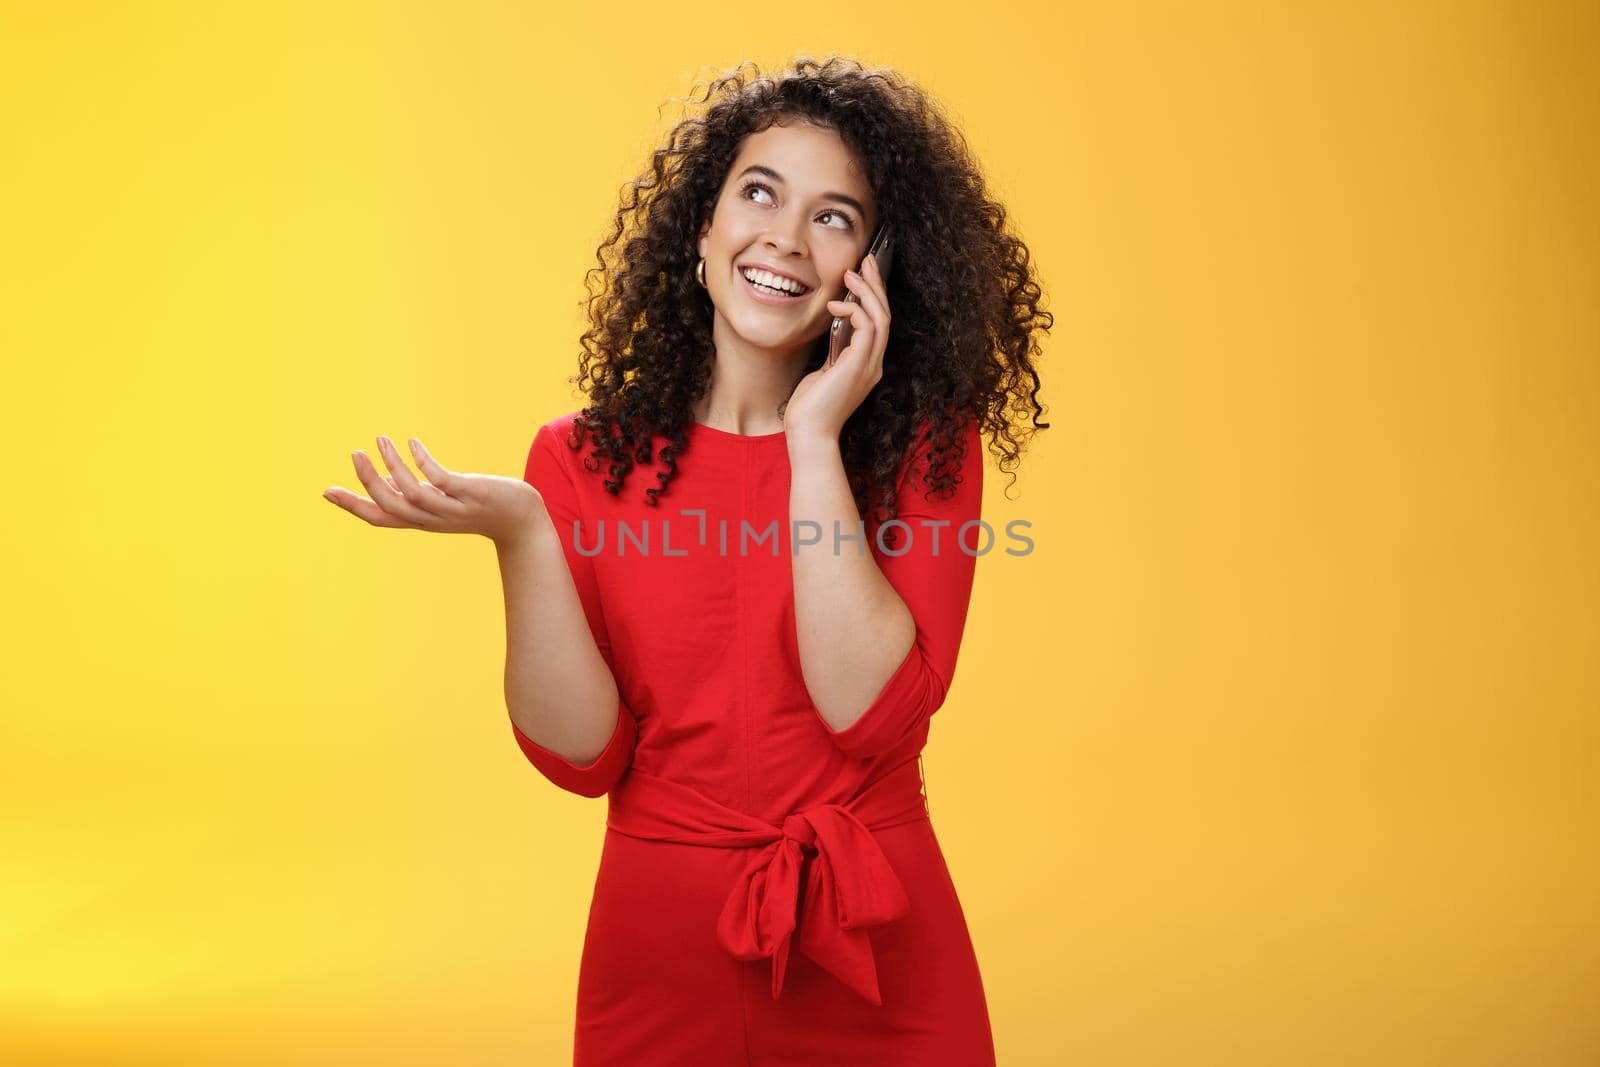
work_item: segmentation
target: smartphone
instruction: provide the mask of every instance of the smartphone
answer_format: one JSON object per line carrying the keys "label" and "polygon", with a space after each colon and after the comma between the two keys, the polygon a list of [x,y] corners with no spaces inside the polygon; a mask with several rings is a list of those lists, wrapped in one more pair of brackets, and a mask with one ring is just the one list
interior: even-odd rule
{"label": "smartphone", "polygon": [[[876,257],[879,274],[886,286],[892,263],[893,245],[887,223],[882,223],[872,240],[867,255]],[[844,349],[848,346],[853,333],[853,326],[849,318],[835,317],[831,325],[829,349],[826,365],[832,366]],[[841,299],[850,302],[860,303],[855,293],[847,288]],[[859,266],[857,273],[863,273]]]}

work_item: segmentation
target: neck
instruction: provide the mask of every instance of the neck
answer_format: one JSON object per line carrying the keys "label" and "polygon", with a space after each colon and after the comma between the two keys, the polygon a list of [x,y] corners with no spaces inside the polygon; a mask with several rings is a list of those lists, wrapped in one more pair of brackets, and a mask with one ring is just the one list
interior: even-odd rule
{"label": "neck", "polygon": [[711,364],[710,382],[706,393],[692,406],[696,422],[734,433],[749,435],[778,432],[783,429],[782,410],[804,372],[809,343],[791,351],[753,347],[741,339],[717,337]]}

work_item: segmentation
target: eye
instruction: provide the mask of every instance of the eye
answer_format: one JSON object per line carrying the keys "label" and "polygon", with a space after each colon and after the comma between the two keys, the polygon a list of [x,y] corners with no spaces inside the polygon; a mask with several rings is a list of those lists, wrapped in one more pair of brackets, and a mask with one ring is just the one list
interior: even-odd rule
{"label": "eye", "polygon": [[749,181],[741,188],[740,195],[746,199],[749,199],[748,195],[751,190],[760,190],[765,192],[770,196],[772,192],[771,188],[765,184],[757,181]]}
{"label": "eye", "polygon": [[[740,191],[740,197],[750,201],[750,194],[754,189],[763,192],[770,197],[774,196],[773,190],[766,184],[759,181],[752,180],[745,182]],[[821,215],[843,221],[843,226],[833,226],[832,222],[829,225],[847,232],[855,229],[855,222],[850,216],[842,212],[827,208]]]}

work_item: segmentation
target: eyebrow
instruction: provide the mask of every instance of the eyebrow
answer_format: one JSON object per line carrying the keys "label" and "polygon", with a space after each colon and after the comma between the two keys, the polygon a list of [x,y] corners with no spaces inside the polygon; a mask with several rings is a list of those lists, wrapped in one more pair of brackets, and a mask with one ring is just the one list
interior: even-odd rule
{"label": "eyebrow", "polygon": [[[823,198],[838,201],[851,207],[864,218],[867,213],[863,205],[856,199],[845,194],[837,192],[828,192],[821,194]],[[741,178],[745,175],[754,172],[764,175],[781,184],[785,182],[783,176],[771,168],[760,164],[754,164],[749,166],[737,176]]]}

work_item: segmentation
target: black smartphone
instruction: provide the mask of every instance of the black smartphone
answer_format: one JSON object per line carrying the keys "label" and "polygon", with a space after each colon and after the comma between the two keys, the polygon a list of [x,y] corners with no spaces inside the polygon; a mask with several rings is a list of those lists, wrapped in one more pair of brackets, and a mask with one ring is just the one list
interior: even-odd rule
{"label": "black smartphone", "polygon": [[[892,263],[893,244],[887,223],[882,223],[874,236],[866,255],[875,256],[879,273],[886,286]],[[826,365],[832,366],[840,354],[849,344],[854,327],[848,318],[835,317],[831,325],[829,349]],[[859,303],[857,295],[846,287],[845,294],[839,299]],[[862,273],[862,269],[858,267],[857,274]]]}

